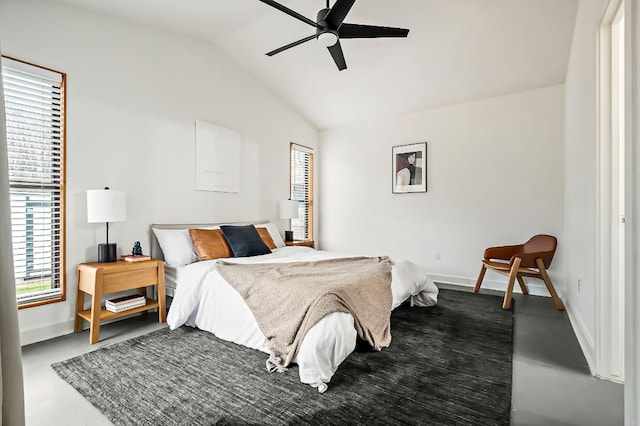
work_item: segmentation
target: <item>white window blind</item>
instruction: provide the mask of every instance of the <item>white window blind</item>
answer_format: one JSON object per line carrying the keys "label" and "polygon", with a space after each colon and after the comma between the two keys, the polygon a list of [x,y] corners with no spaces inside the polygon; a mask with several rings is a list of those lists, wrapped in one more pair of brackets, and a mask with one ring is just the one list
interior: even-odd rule
{"label": "white window blind", "polygon": [[21,306],[64,298],[63,266],[64,208],[64,100],[64,74],[49,70],[8,58],[2,57],[2,64],[6,120],[13,247],[17,302]]}
{"label": "white window blind", "polygon": [[291,191],[290,198],[299,202],[299,215],[297,219],[292,219],[291,224],[295,240],[313,240],[313,149],[292,143],[290,149],[290,168],[291,172],[290,181]]}

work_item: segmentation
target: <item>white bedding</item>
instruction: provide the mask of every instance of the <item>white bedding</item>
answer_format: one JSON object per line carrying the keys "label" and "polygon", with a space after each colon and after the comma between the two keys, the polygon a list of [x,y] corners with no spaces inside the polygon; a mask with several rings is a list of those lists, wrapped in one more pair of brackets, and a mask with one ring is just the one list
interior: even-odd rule
{"label": "white bedding", "polygon": [[185,267],[185,265],[179,266],[170,266],[165,263],[164,269],[165,273],[165,287],[166,295],[170,297],[174,297],[175,293],[175,289],[177,288],[178,279]]}
{"label": "white bedding", "polygon": [[[192,263],[185,267],[178,279],[178,285],[167,318],[167,323],[172,330],[184,325],[196,327],[210,332],[219,338],[269,353],[265,343],[265,339],[253,315],[242,298],[218,273],[215,268],[216,260]],[[294,360],[298,365],[301,382],[312,385],[323,392],[338,367],[356,347],[356,332],[352,315],[345,313],[334,313],[325,317],[308,331]],[[416,306],[431,306],[437,303],[438,289],[428,275],[420,267],[410,262],[393,259],[392,284],[393,309],[412,296]],[[271,254],[253,257],[224,259],[236,263],[255,263],[311,261],[333,258],[350,257],[354,255],[313,250],[308,247],[293,247],[276,248]]]}

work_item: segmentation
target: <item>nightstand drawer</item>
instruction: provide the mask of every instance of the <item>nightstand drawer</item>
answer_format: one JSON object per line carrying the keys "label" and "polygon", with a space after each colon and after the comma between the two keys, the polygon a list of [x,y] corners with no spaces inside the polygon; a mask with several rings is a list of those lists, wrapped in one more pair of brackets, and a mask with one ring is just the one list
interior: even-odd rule
{"label": "nightstand drawer", "polygon": [[102,288],[104,294],[117,292],[125,290],[138,288],[142,286],[147,286],[157,284],[158,278],[158,273],[157,268],[153,267],[153,268],[142,269],[131,271],[125,271],[108,274],[103,276],[103,281]]}

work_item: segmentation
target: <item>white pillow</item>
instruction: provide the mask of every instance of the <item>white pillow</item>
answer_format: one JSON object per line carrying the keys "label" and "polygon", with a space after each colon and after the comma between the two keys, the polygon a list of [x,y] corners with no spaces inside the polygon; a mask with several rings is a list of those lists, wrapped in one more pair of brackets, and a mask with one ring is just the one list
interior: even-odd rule
{"label": "white pillow", "polygon": [[194,250],[193,244],[187,229],[159,229],[153,228],[153,231],[163,252],[166,265],[176,267],[186,265],[194,262],[198,260],[197,256]]}
{"label": "white pillow", "polygon": [[279,230],[276,224],[270,222],[265,224],[256,224],[255,227],[265,227],[268,231],[276,247],[280,248],[286,246],[283,240]]}

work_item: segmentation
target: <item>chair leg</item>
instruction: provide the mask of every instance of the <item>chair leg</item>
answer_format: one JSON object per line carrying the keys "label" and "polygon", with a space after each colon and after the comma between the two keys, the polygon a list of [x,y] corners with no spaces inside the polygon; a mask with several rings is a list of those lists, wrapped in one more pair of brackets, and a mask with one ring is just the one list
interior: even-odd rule
{"label": "chair leg", "polygon": [[539,258],[535,260],[543,280],[556,306],[558,310],[564,310],[565,307],[562,301],[557,294],[548,274],[544,266],[543,260]]}
{"label": "chair leg", "polygon": [[525,283],[522,276],[521,275],[517,275],[517,279],[520,287],[524,295],[528,295],[529,293],[528,288]]}
{"label": "chair leg", "polygon": [[474,291],[475,293],[479,292],[485,273],[487,268],[486,267],[483,262],[482,267],[480,273],[475,286]]}
{"label": "chair leg", "polygon": [[521,263],[521,259],[516,257],[510,271],[506,292],[504,298],[502,309],[508,310],[511,306],[514,285],[517,277],[519,268]]}

